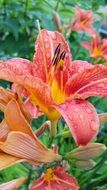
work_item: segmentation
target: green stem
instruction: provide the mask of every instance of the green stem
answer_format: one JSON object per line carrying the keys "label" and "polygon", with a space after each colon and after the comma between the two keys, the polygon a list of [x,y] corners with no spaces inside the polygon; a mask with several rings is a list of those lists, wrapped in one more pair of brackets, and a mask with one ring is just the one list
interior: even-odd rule
{"label": "green stem", "polygon": [[57,120],[53,121],[51,121],[51,125],[50,138],[52,138],[56,136],[57,132]]}
{"label": "green stem", "polygon": [[29,170],[28,178],[26,184],[26,190],[29,190],[29,185],[31,180],[33,169],[32,165]]}

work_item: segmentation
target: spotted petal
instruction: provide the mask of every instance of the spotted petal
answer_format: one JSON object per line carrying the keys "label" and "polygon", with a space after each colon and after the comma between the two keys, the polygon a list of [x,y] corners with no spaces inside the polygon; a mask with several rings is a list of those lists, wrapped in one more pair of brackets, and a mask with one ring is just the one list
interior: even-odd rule
{"label": "spotted petal", "polygon": [[66,42],[64,38],[61,33],[48,31],[44,29],[45,30],[41,30],[37,38],[36,44],[35,45],[35,49],[34,62],[37,67],[38,77],[45,81],[47,78],[47,74],[48,76],[49,69],[52,63],[52,61],[54,54],[55,49],[58,45],[60,42],[61,46],[61,51],[64,51],[65,49],[66,53],[65,64],[67,64],[67,65],[71,63],[70,50],[67,43]]}
{"label": "spotted petal", "polygon": [[91,104],[86,101],[82,100],[74,100],[76,101],[72,101],[66,102],[60,105],[57,105],[55,106],[56,108],[61,114],[64,118],[75,140],[78,145],[85,145],[91,141],[97,134],[99,130],[99,119],[95,109]]}
{"label": "spotted petal", "polygon": [[26,59],[17,57],[15,58],[10,59],[6,61],[5,62],[6,66],[12,70],[17,71],[15,72],[26,74],[24,75],[30,74],[34,76],[34,74],[36,74],[35,70],[36,72],[36,67],[33,63],[32,65],[32,62]]}
{"label": "spotted petal", "polygon": [[74,97],[72,98],[77,98],[84,99],[88,98],[90,96],[102,96],[106,97],[107,95],[107,67],[106,67],[102,65],[97,65],[90,68],[88,68],[79,73],[76,74],[71,78],[69,80],[66,84],[66,88],[65,89],[66,93],[72,96]]}
{"label": "spotted petal", "polygon": [[24,74],[21,67],[21,69],[19,70],[14,68],[16,67],[11,67],[7,64],[3,62],[0,62],[0,79],[2,79],[16,83],[23,86],[28,92],[31,96],[32,102],[35,104],[40,106],[43,112],[47,114],[48,110],[47,106],[53,104],[53,100],[51,94],[51,88],[46,84],[39,78],[33,76],[29,74]]}

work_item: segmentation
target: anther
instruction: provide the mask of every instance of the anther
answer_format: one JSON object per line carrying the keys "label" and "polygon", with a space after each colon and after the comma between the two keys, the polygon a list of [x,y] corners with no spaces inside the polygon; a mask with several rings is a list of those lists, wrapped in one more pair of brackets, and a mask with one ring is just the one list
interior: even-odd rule
{"label": "anther", "polygon": [[55,50],[54,55],[57,54],[61,53],[60,52],[61,44],[59,43]]}
{"label": "anther", "polygon": [[55,50],[53,60],[52,58],[53,65],[57,64],[57,63],[59,59],[60,52],[61,44],[59,43]]}
{"label": "anther", "polygon": [[66,55],[66,51],[63,51],[60,56],[59,60],[64,60],[64,59]]}

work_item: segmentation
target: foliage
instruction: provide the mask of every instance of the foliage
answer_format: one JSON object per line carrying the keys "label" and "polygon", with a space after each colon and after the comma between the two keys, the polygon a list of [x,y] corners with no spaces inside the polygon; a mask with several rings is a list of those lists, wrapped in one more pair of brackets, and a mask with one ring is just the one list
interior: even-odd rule
{"label": "foliage", "polygon": [[[34,44],[38,33],[38,29],[36,25],[36,20],[39,20],[41,28],[45,28],[49,30],[56,30],[56,25],[53,19],[53,11],[55,11],[59,14],[63,28],[63,32],[66,37],[66,29],[69,24],[74,16],[74,7],[78,6],[84,9],[93,10],[96,16],[95,22],[94,24],[98,31],[101,26],[102,21],[104,17],[103,13],[99,13],[99,8],[107,3],[105,0],[89,0],[74,0],[70,1],[66,0],[49,0],[51,1],[43,0],[17,0],[19,1],[11,0],[1,0],[0,3],[0,60],[6,60],[12,57],[21,57],[26,58],[32,60],[34,52]],[[97,165],[90,170],[85,171],[81,169],[77,169],[72,163],[70,160],[70,171],[73,175],[77,177],[82,190],[107,190],[107,164],[106,162],[107,158],[107,152],[103,154],[103,155],[96,159]],[[87,50],[79,45],[83,41],[90,41],[90,36],[82,33],[83,32],[78,33],[74,31],[67,38],[68,42],[70,46],[73,57],[73,59],[77,59],[86,60],[90,62],[92,61]],[[30,166],[26,164],[20,164],[11,167],[0,172],[0,183],[22,176],[28,176]],[[62,156],[64,153],[72,150],[72,149],[76,147],[71,136],[66,138],[61,137],[59,140],[59,136],[53,141],[61,147],[60,152]],[[107,100],[103,98],[89,98],[89,101],[93,103],[97,109],[98,113],[107,112]],[[97,138],[96,137],[96,142],[100,142],[105,144],[107,147],[107,124],[103,125],[99,134]],[[37,119],[33,119],[32,128],[36,129],[46,120],[46,116],[42,116]],[[62,122],[59,121],[58,126],[58,135],[62,132],[67,130],[64,121]],[[45,135],[41,137],[41,141],[46,145],[48,145],[48,130],[46,130]],[[5,88],[10,87],[11,84],[0,80],[0,85]],[[38,170],[35,175],[35,171],[31,171],[33,174],[33,179],[38,177]],[[26,185],[18,189],[26,189]]]}

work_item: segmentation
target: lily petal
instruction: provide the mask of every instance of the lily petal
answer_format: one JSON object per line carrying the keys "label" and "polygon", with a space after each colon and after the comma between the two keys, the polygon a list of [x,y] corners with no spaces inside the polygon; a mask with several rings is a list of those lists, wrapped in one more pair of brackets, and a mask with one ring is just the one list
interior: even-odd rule
{"label": "lily petal", "polygon": [[0,171],[13,165],[20,162],[23,162],[24,160],[11,155],[1,152],[0,153]]}
{"label": "lily petal", "polygon": [[5,140],[7,136],[10,131],[8,126],[5,120],[3,120],[0,124],[0,141],[4,141]]}
{"label": "lily petal", "polygon": [[10,132],[8,136],[6,141],[0,145],[0,148],[2,151],[17,157],[24,159],[26,159],[32,162],[46,163],[56,161],[61,160],[61,156],[57,154],[53,153],[55,152],[50,149],[47,149],[37,138],[36,142],[33,138],[26,134],[21,132]]}
{"label": "lily petal", "polygon": [[64,118],[74,138],[76,143],[79,145],[85,145],[91,141],[98,133],[99,129],[99,119],[95,109],[89,102],[82,100],[74,100],[76,101],[72,101],[66,102],[60,105],[55,105],[55,107],[61,114]]}
{"label": "lily petal", "polygon": [[[47,109],[48,104],[49,106],[53,104],[53,100],[51,94],[51,88],[39,78],[35,77],[31,76],[33,75],[24,74],[22,71],[22,67],[20,70],[16,69],[13,67],[9,67],[8,64],[4,63],[5,62],[0,62],[0,79],[2,79],[16,83],[23,86],[28,92],[31,96],[32,101],[35,105],[39,105],[40,106],[42,111],[46,114],[48,113],[48,107]],[[44,93],[44,97],[43,95]]]}
{"label": "lily petal", "polygon": [[28,98],[24,103],[24,104],[27,109],[27,111],[28,109],[30,113],[32,117],[32,118],[36,118],[44,114],[40,111],[39,107],[36,106],[32,104],[30,100]]}
{"label": "lily petal", "polygon": [[67,43],[66,42],[64,38],[61,33],[57,32],[53,32],[43,29],[42,31],[41,29],[39,36],[38,34],[37,40],[35,46],[35,50],[34,61],[33,61],[37,67],[37,69],[38,77],[39,77],[44,81],[46,81],[49,70],[51,65],[52,65],[52,61],[54,54],[55,49],[58,45],[60,42],[61,46],[61,51],[67,50],[66,51],[65,64],[69,64],[71,63],[70,50]]}
{"label": "lily petal", "polygon": [[71,78],[69,80],[66,85],[66,86],[65,90],[67,94],[71,94],[73,97],[74,98],[86,99],[87,98],[90,96],[102,96],[106,97],[107,95],[107,67],[106,67],[102,65],[95,65],[97,66],[83,70],[84,71],[76,74]]}
{"label": "lily petal", "polygon": [[16,100],[12,99],[7,105],[4,113],[6,122],[10,131],[20,131],[26,133],[24,134],[28,134],[34,138],[35,138],[35,137],[29,125],[29,124],[23,115],[18,104]]}
{"label": "lily petal", "polygon": [[92,35],[93,34],[95,34],[95,32],[94,28],[92,24],[93,24],[93,16],[94,16],[92,11],[87,11],[82,9],[81,10],[78,6],[75,10],[76,15],[75,16],[74,21],[72,26],[71,24],[71,29],[75,31],[83,31],[87,32]]}
{"label": "lily petal", "polygon": [[[45,172],[47,173],[43,173],[41,177],[34,182],[35,183],[31,185],[30,190],[44,190],[42,189],[47,190],[79,190],[79,186],[77,181],[75,177],[69,175],[66,171],[64,166],[57,166],[54,168],[50,168]],[[52,176],[51,174],[52,172]],[[48,175],[48,179],[47,177]]]}
{"label": "lily petal", "polygon": [[25,184],[26,178],[24,177],[22,177],[17,179],[1,184],[0,186],[0,190],[17,190],[17,188],[23,184],[24,182]]}
{"label": "lily petal", "polygon": [[0,88],[0,110],[2,105],[5,107],[6,104],[13,98],[15,98],[15,94],[13,93],[9,90],[5,89],[1,87]]}
{"label": "lily petal", "polygon": [[70,76],[73,76],[73,74],[82,72],[83,71],[90,68],[93,68],[94,66],[86,61],[76,60],[74,61],[72,61],[72,75]]}
{"label": "lily petal", "polygon": [[5,60],[5,64],[9,67],[7,68],[10,68],[10,70],[15,70],[16,68],[16,72],[19,72],[20,74],[20,72],[24,74],[31,74],[31,76],[34,72],[33,71],[35,67],[32,63],[32,62],[26,59],[21,58],[17,57],[18,58],[13,58],[6,61]]}

